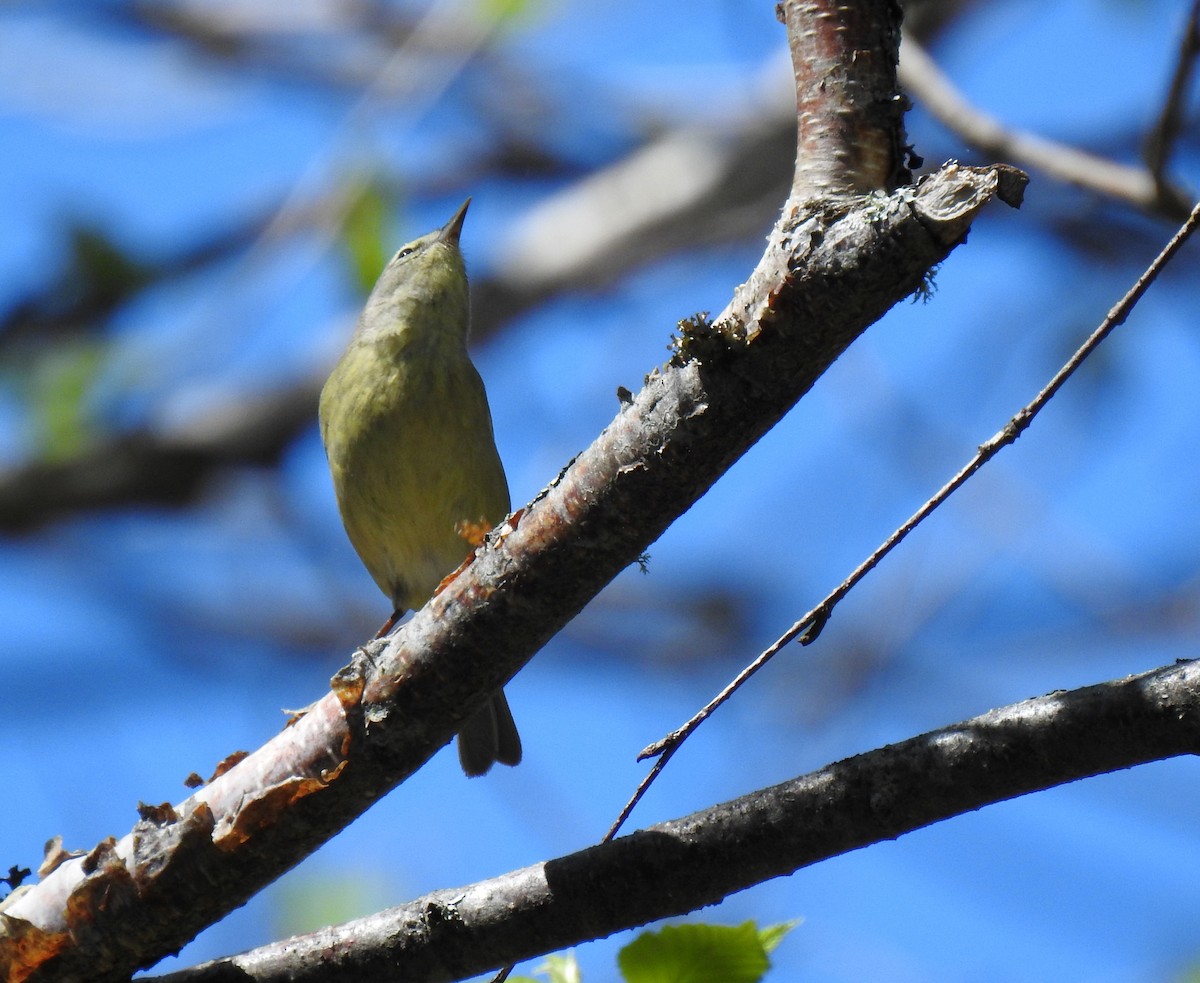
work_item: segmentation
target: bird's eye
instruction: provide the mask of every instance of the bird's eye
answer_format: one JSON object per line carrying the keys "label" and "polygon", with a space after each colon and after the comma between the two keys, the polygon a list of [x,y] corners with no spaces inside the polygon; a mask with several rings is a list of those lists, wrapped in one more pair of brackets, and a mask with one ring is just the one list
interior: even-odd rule
{"label": "bird's eye", "polygon": [[416,251],[415,246],[406,246],[397,252],[392,261],[397,261],[410,255]]}

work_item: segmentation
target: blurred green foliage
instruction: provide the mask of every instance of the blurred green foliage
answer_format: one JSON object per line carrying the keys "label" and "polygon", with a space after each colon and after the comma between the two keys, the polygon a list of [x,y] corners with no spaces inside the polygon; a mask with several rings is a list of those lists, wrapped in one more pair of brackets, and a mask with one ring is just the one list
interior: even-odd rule
{"label": "blurred green foliage", "polygon": [[[799,922],[793,921],[758,929],[754,922],[749,921],[737,926],[728,926],[693,923],[667,926],[658,931],[644,932],[619,952],[618,963],[625,983],[759,983],[770,968],[769,954]],[[573,952],[563,956],[550,956],[537,972],[545,974],[548,983],[581,983],[582,976]],[[539,983],[530,977],[512,977],[509,983]]]}
{"label": "blurred green foliage", "polygon": [[348,191],[349,201],[342,230],[342,243],[347,255],[353,280],[360,292],[365,295],[370,292],[391,255],[388,240],[390,235],[389,218],[396,203],[394,197],[378,180],[358,180]]}

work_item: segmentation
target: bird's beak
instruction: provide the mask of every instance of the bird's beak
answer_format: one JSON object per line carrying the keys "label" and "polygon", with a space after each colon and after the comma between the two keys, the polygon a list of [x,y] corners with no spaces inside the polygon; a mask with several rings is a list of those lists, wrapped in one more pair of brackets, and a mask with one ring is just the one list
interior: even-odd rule
{"label": "bird's beak", "polygon": [[472,199],[468,197],[448,222],[441,229],[440,237],[457,245],[468,208]]}

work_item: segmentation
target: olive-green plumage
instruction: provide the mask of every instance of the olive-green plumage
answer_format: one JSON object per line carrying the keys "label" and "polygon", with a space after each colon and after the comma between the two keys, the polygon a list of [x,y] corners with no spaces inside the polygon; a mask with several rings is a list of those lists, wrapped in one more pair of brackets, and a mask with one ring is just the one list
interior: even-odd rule
{"label": "olive-green plumage", "polygon": [[[505,518],[510,506],[507,483],[495,444],[484,386],[466,351],[469,317],[467,276],[458,241],[469,199],[444,227],[401,247],[388,264],[369,297],[347,349],[324,386],[320,401],[320,426],[339,507],[348,536],[366,568],[399,613],[422,606],[472,551],[463,526],[490,527]],[[468,776],[486,773],[495,761],[514,766],[521,758],[520,740],[502,691],[465,724],[458,738],[461,765]]]}

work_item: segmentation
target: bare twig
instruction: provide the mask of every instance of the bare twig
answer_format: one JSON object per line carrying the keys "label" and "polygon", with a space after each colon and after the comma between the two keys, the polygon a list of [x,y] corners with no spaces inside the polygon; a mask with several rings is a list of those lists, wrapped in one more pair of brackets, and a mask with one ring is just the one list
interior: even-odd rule
{"label": "bare twig", "polygon": [[[796,91],[797,149],[791,197],[793,202],[842,195],[888,191],[910,183],[903,118],[907,104],[897,91],[896,68],[900,38],[899,9],[882,4],[849,5],[821,0],[790,0],[779,5],[776,13],[786,26]],[[674,753],[674,747],[662,747],[656,763],[601,841],[610,841]]]}
{"label": "bare twig", "polygon": [[1146,141],[1144,152],[1145,162],[1156,183],[1163,188],[1167,187],[1166,171],[1178,137],[1182,131],[1187,97],[1197,58],[1200,54],[1200,0],[1195,0],[1181,36],[1174,73],[1158,120]]}
{"label": "bare twig", "polygon": [[1183,191],[1145,168],[1128,166],[1036,135],[1005,127],[1001,122],[970,104],[919,43],[907,36],[902,41],[899,75],[904,88],[914,96],[941,122],[986,156],[1042,172],[1064,182],[1124,202],[1147,212],[1179,221],[1188,215],[1192,202]]}
{"label": "bare twig", "polygon": [[1150,286],[1200,224],[1200,207],[1198,203],[1187,220],[1125,295],[1111,310],[1099,326],[1032,400],[1018,411],[1001,430],[980,446],[970,461],[898,528],[837,587],[750,663],[715,697],[683,725],[642,751],[639,760],[655,757],[659,759],[631,797],[606,835],[605,842],[613,838],[670,758],[690,735],[719,707],[790,642],[797,639],[805,646],[816,640],[838,603],[910,533],[1005,446],[1014,443],[1066,381],[1112,331],[1123,322]]}

